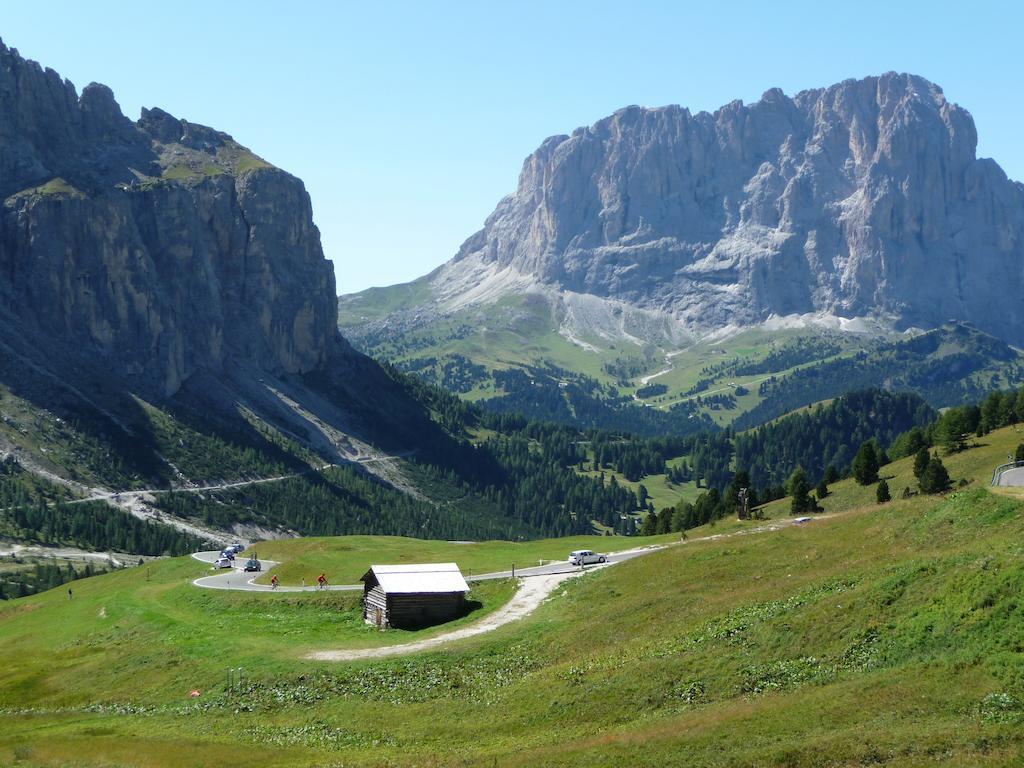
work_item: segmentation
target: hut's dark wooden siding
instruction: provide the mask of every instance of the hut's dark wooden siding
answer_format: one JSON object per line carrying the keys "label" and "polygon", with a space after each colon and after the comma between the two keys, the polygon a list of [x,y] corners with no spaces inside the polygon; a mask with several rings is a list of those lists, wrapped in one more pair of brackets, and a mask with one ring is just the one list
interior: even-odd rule
{"label": "hut's dark wooden siding", "polygon": [[364,620],[382,629],[391,627],[410,628],[445,622],[463,615],[466,609],[466,599],[465,592],[386,592],[372,570],[364,576]]}
{"label": "hut's dark wooden siding", "polygon": [[447,621],[457,617],[463,612],[465,605],[465,594],[459,593],[395,593],[387,595],[387,618],[389,626],[400,627],[412,627]]}
{"label": "hut's dark wooden siding", "polygon": [[414,627],[443,622],[459,617],[465,611],[465,595],[461,593],[408,593],[386,594],[378,584],[364,591],[364,620],[368,623],[384,628],[393,627]]}

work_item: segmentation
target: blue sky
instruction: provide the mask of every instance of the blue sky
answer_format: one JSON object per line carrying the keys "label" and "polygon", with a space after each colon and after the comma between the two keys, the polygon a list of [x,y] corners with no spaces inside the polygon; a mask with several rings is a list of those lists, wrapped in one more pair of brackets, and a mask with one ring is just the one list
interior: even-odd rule
{"label": "blue sky", "polygon": [[889,70],[914,72],[941,84],[948,98],[971,110],[979,129],[979,155],[994,157],[1013,179],[1024,179],[1021,34],[1024,13],[1016,3],[956,2],[600,2],[293,3],[174,0],[173,4],[112,1],[26,3],[6,1],[1,8],[0,35],[6,44],[60,72],[80,88],[94,80],[112,87],[125,113],[136,119],[142,106],[159,106],[177,116],[216,127],[307,182],[327,256],[334,261],[340,294],[414,279],[447,260],[514,186],[523,160],[545,137],[592,123],[622,106],[678,104],[710,111],[736,98],[751,102],[772,86],[788,93]]}

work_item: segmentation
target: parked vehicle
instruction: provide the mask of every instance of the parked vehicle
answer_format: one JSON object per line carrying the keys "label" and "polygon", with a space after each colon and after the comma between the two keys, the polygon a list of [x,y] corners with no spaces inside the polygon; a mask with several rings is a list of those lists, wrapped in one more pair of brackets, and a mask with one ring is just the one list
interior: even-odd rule
{"label": "parked vehicle", "polygon": [[217,559],[215,563],[215,568],[233,568],[233,563],[231,559],[222,556]]}
{"label": "parked vehicle", "polygon": [[573,565],[581,565],[602,563],[606,563],[606,556],[589,550],[575,550],[570,553],[569,558],[569,562]]}
{"label": "parked vehicle", "polygon": [[255,558],[250,558],[247,562],[244,568],[244,572],[257,572],[261,571],[261,564],[259,560]]}

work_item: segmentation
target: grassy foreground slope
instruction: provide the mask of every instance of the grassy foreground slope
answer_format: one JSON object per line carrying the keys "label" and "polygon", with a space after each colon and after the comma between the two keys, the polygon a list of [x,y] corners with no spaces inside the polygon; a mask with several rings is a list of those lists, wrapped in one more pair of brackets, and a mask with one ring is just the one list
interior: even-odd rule
{"label": "grassy foreground slope", "polygon": [[[1024,617],[1019,604],[1024,578],[1024,504],[974,483],[945,497],[915,497],[879,506],[862,498],[868,491],[844,481],[833,487],[833,515],[767,532],[699,539],[693,530],[687,543],[569,582],[530,618],[428,655],[340,665],[303,661],[306,649],[364,642],[347,631],[333,596],[218,595],[187,587],[194,566],[180,559],[155,568],[148,584],[133,572],[80,581],[74,601],[54,592],[0,608],[0,641],[14,663],[0,671],[0,766],[214,766],[239,755],[262,766],[351,765],[543,765],[816,766],[1019,765],[1024,757]],[[985,445],[944,460],[958,481],[957,461],[977,475],[999,462],[1002,443],[1020,438],[1011,428],[982,439]],[[240,694],[224,692],[223,669],[243,665],[249,680]],[[765,524],[721,521],[712,534],[737,533]],[[885,469],[896,478],[907,470],[905,459]]]}

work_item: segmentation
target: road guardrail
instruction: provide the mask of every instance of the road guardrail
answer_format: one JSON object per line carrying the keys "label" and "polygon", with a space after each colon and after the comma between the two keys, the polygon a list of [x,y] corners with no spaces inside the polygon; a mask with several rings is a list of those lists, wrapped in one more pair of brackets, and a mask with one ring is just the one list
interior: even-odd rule
{"label": "road guardrail", "polygon": [[995,486],[999,485],[999,481],[1003,473],[1011,469],[1019,468],[1024,466],[1024,461],[1015,461],[1002,464],[995,469],[992,476],[991,485]]}

